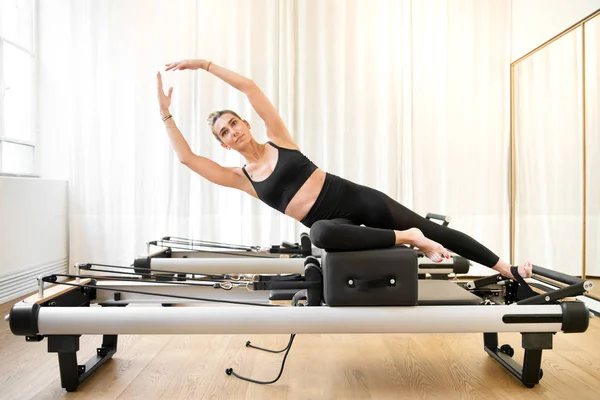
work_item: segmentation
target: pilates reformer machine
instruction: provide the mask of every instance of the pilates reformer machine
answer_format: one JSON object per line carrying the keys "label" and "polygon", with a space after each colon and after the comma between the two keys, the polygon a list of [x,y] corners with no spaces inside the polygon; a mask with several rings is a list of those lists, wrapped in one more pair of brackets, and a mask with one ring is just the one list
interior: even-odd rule
{"label": "pilates reformer machine", "polygon": [[[541,368],[542,350],[552,349],[553,334],[586,332],[591,314],[586,304],[573,298],[592,288],[591,282],[535,266],[533,273],[566,283],[563,287],[543,292],[534,291],[522,278],[510,279],[497,275],[470,280],[419,279],[419,256],[416,250],[401,245],[389,249],[339,252],[322,250],[319,257],[310,256],[296,259],[214,258],[199,271],[179,270],[190,265],[177,264],[168,270],[161,269],[178,259],[150,258],[151,262],[167,261],[158,268],[144,263],[149,259],[118,269],[91,264],[79,265],[79,269],[91,274],[51,275],[41,278],[39,293],[14,305],[7,317],[13,334],[23,336],[32,343],[47,339],[49,352],[57,352],[62,387],[71,392],[116,353],[118,334],[291,334],[288,345],[283,350],[269,350],[246,343],[247,347],[276,353],[285,352],[278,377],[270,381],[259,381],[243,377],[228,368],[225,374],[256,383],[270,384],[279,380],[296,334],[321,333],[331,334],[380,333],[483,333],[484,350],[527,388],[534,387],[544,375]],[[95,357],[81,365],[77,359],[80,335],[104,335]],[[514,349],[508,344],[498,346],[501,332],[521,332],[524,355],[522,366],[513,359]],[[265,293],[278,290],[294,291],[290,301],[272,301]],[[202,303],[194,307],[165,307],[161,304]],[[227,308],[207,306],[207,302],[225,303]],[[208,269],[211,262],[215,265],[224,260],[232,264],[221,264],[213,270]],[[300,262],[302,271],[297,266],[284,265],[289,261]],[[274,273],[270,263],[282,263]],[[53,287],[45,288],[43,283],[56,283]],[[59,283],[60,278],[73,279]]]}

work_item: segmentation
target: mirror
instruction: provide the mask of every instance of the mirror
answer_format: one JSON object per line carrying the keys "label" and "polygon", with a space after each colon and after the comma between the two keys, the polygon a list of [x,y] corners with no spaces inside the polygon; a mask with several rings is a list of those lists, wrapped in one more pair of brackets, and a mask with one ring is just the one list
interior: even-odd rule
{"label": "mirror", "polygon": [[600,246],[600,159],[598,155],[600,151],[600,86],[599,67],[600,59],[598,55],[600,51],[600,16],[597,16],[584,24],[585,40],[585,90],[586,106],[585,110],[586,132],[585,148],[586,160],[586,216],[585,220],[586,228],[586,275],[600,277],[600,261],[596,253]]}
{"label": "mirror", "polygon": [[582,26],[562,36],[514,65],[513,90],[514,101],[513,116],[514,196],[514,263],[521,263],[529,260],[534,264],[580,277],[582,272],[583,224],[583,181],[582,64]]}

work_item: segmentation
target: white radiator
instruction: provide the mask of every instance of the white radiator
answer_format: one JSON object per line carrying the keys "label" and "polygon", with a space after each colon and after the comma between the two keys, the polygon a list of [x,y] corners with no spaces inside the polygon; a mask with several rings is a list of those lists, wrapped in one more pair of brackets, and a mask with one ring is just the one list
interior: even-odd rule
{"label": "white radiator", "polygon": [[55,273],[68,273],[68,259],[66,258],[58,261],[40,265],[36,267],[0,277],[0,304],[7,302],[38,290],[37,279],[40,276],[46,276]]}
{"label": "white radiator", "polygon": [[64,181],[31,178],[0,177],[0,304],[7,302],[37,290],[37,276],[55,273],[67,273],[69,264],[68,255],[68,183]]}

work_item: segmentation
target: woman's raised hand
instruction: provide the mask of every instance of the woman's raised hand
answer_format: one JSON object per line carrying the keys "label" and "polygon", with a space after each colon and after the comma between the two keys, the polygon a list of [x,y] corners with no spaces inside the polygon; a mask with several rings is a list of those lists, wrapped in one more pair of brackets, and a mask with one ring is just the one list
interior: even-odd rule
{"label": "woman's raised hand", "polygon": [[206,60],[181,60],[183,61],[174,62],[166,64],[165,63],[166,71],[175,70],[185,70],[187,69],[192,70],[196,70],[203,67],[203,63]]}
{"label": "woman's raised hand", "polygon": [[158,98],[161,114],[168,111],[171,104],[171,97],[173,90],[172,86],[169,89],[168,94],[164,94],[162,78],[160,72],[157,72],[157,82]]}

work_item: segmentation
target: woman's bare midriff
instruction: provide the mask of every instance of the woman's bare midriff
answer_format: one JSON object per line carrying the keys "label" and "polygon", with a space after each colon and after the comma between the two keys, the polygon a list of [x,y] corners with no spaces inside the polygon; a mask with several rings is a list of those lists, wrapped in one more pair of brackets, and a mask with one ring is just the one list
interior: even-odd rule
{"label": "woman's bare midriff", "polygon": [[[325,171],[317,168],[304,183],[292,198],[285,210],[285,214],[300,222],[309,212],[316,201],[323,187],[326,175]],[[251,177],[256,182],[261,182],[267,179],[273,172],[278,162],[279,152],[274,146],[266,146],[266,150],[264,154],[263,161],[259,164],[251,167]],[[244,182],[248,182],[248,187],[245,191],[258,198],[250,181],[247,181],[241,169],[237,167],[236,172],[240,177],[244,177]],[[281,147],[293,148],[293,146],[283,143]]]}
{"label": "woman's bare midriff", "polygon": [[293,197],[285,209],[285,214],[299,221],[301,221],[308,213],[316,201],[324,184],[326,173],[320,169],[316,169],[310,176]]}

